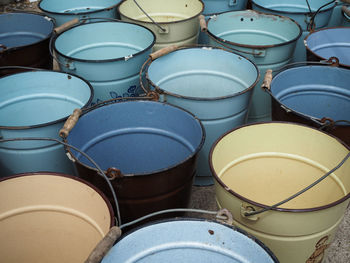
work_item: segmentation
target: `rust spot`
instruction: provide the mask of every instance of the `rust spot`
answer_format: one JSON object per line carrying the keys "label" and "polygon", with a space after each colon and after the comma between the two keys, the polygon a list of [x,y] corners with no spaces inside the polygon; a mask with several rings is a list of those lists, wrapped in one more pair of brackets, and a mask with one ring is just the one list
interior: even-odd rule
{"label": "rust spot", "polygon": [[187,3],[186,5],[185,3],[185,7],[188,7]]}
{"label": "rust spot", "polygon": [[68,79],[72,79],[72,78],[69,74],[68,77],[67,75]]}
{"label": "rust spot", "polygon": [[214,234],[214,231],[212,230],[208,230],[209,234],[212,235]]}

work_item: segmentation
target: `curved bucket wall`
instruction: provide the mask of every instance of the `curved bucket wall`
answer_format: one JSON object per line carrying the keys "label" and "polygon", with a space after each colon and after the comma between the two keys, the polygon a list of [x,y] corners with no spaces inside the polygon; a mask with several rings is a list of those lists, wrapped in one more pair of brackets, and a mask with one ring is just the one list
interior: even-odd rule
{"label": "curved bucket wall", "polygon": [[161,57],[153,61],[146,70],[146,77],[150,86],[157,87],[156,90],[161,94],[160,100],[183,108],[191,112],[201,120],[206,132],[206,139],[198,158],[197,171],[195,182],[196,185],[207,185],[214,184],[208,163],[208,157],[211,146],[219,136],[236,126],[240,125],[246,122],[248,112],[248,108],[253,89],[259,77],[259,73],[255,64],[243,57],[234,53],[215,48],[206,48],[193,48],[181,49]]}
{"label": "curved bucket wall", "polygon": [[[293,57],[293,62],[301,62],[306,61],[306,52],[304,46],[303,40],[309,33],[312,27],[312,23],[310,23],[310,20],[319,8],[328,3],[330,3],[329,5],[325,6],[315,15],[314,20],[314,29],[319,29],[327,26],[331,17],[334,6],[335,8],[335,3],[330,0],[314,0],[310,1],[302,0],[294,0],[292,5],[289,0],[252,0],[252,6],[254,10],[256,10],[267,13],[271,13],[285,16],[289,17],[297,22],[301,27],[303,31],[302,35],[297,42],[297,43]],[[307,2],[310,6],[310,10],[309,8]]]}
{"label": "curved bucket wall", "polygon": [[[342,25],[346,27],[350,27],[350,10],[349,6],[345,7],[347,8],[344,12],[344,8],[342,12],[343,20],[343,21]],[[347,13],[345,12],[347,9]]]}
{"label": "curved bucket wall", "polygon": [[90,18],[117,18],[117,6],[121,0],[73,0],[75,1],[67,0],[62,0],[58,1],[52,0],[41,0],[38,5],[38,8],[49,16],[55,19],[56,25],[57,27],[69,21],[77,18],[80,20]]}
{"label": "curved bucket wall", "polygon": [[49,262],[56,263],[65,262],[70,263],[83,262],[95,246],[104,236],[114,223],[113,211],[109,202],[97,189],[83,181],[63,174],[51,173],[35,173],[31,174],[22,174],[0,180],[0,198],[7,201],[0,204],[0,245],[1,260],[8,263],[23,262],[33,263],[42,262]]}
{"label": "curved bucket wall", "polygon": [[[2,95],[0,99],[0,134],[2,139],[20,138],[27,137],[46,137],[59,139],[58,134],[59,130],[63,125],[65,121],[75,108],[81,108],[87,106],[90,102],[93,95],[91,86],[84,80],[78,77],[69,74],[51,71],[36,71],[30,72],[19,73],[0,78],[0,88]],[[55,142],[39,141],[12,141],[10,142],[0,142],[0,163],[1,177],[12,175],[17,173],[43,171],[60,172],[70,174],[74,174],[73,166],[65,154],[64,147]]]}
{"label": "curved bucket wall", "polygon": [[[31,13],[17,12],[15,13],[6,13],[0,14],[0,66],[25,66],[39,68],[52,69],[52,59],[49,52],[49,41],[54,28],[54,23],[47,17],[43,15]],[[21,71],[19,69],[14,70],[6,69],[0,69],[0,76],[4,76],[10,74]]]}
{"label": "curved bucket wall", "polygon": [[348,160],[337,170],[317,185],[287,203],[257,215],[247,216],[246,212],[257,211],[277,203],[291,196],[312,183],[339,164],[349,152],[350,149],[335,138],[317,130],[309,127],[291,123],[277,123],[255,124],[241,127],[231,131],[218,140],[212,149],[210,163],[216,181],[215,188],[217,201],[220,207],[225,207],[231,212],[234,218],[233,224],[254,235],[268,246],[281,262],[287,263],[304,262],[321,262],[338,226],[341,221],[349,203],[350,190],[350,161]]}
{"label": "curved bucket wall", "polygon": [[112,248],[107,255],[102,261],[102,263],[135,262],[143,263],[148,262],[158,263],[163,262],[175,263],[176,262],[195,262],[199,260],[204,263],[214,262],[227,263],[242,263],[251,262],[268,263],[279,262],[268,248],[257,239],[241,230],[227,225],[215,222],[195,219],[172,219],[174,220],[156,222],[142,227],[123,236]]}
{"label": "curved bucket wall", "polygon": [[[134,0],[125,0],[117,7],[122,20],[139,24],[144,26],[153,31],[156,36],[156,43],[154,46],[154,51],[170,45],[177,45],[196,44],[198,40],[199,28],[199,16],[202,12],[204,8],[204,3],[200,0],[178,0],[174,1],[170,0],[137,0],[138,6],[136,4]],[[154,22],[146,16],[153,18]]]}
{"label": "curved bucket wall", "polygon": [[342,25],[343,18],[342,17],[342,7],[346,4],[341,0],[336,0],[334,9],[333,9],[331,17],[328,23],[327,27],[337,27]]}
{"label": "curved bucket wall", "polygon": [[63,32],[56,37],[54,41],[54,49],[58,57],[61,70],[79,75],[89,81],[94,89],[93,105],[99,102],[120,97],[134,97],[139,95],[142,91],[139,85],[139,71],[142,65],[150,53],[155,41],[155,35],[149,30],[141,26],[134,24],[122,22],[110,22],[97,22],[78,25]]}
{"label": "curved bucket wall", "polygon": [[350,70],[327,66],[304,66],[302,67],[292,68],[281,72],[274,77],[271,83],[270,91],[273,98],[272,109],[272,116],[274,120],[278,120],[299,122],[320,128],[325,124],[324,130],[332,134],[350,145],[350,89],[349,85],[350,79]]}
{"label": "curved bucket wall", "polygon": [[[275,15],[261,13],[256,11],[247,10],[245,11],[238,11],[223,13],[209,19],[207,29],[210,39],[210,44],[218,46],[223,45],[233,49],[252,60],[257,65],[262,76],[265,74],[266,70],[270,68],[277,69],[289,63],[292,58],[296,43],[301,34],[301,30],[299,25],[289,18]],[[271,99],[263,91],[260,87],[263,78],[261,78],[253,92],[252,102],[249,111],[248,122],[266,121],[271,119]]]}
{"label": "curved bucket wall", "polygon": [[[204,139],[204,133],[201,123],[189,113],[179,108],[164,103],[145,101],[132,101],[112,104],[94,109],[81,116],[67,138],[68,143],[84,151],[99,164],[102,169],[107,170],[107,175],[112,177],[111,181],[118,197],[122,222],[128,222],[150,213],[165,209],[186,207],[188,203],[194,176],[197,154],[202,146]],[[106,183],[96,170],[90,167],[90,162],[76,152],[71,151],[80,177],[94,184],[104,191],[107,196],[112,196]]]}

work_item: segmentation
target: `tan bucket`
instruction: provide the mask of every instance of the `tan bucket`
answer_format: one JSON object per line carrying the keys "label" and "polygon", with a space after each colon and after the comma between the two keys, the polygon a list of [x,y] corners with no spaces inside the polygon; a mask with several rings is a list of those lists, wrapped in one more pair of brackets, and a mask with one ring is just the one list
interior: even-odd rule
{"label": "tan bucket", "polygon": [[233,130],[223,136],[213,145],[210,155],[210,164],[215,180],[216,197],[219,206],[227,208],[234,215],[234,224],[252,234],[265,243],[274,253],[281,262],[285,263],[308,262],[321,262],[349,203],[350,179],[350,160],[345,161],[343,165],[329,176],[318,184],[292,200],[278,207],[253,216],[247,216],[246,212],[257,211],[280,202],[298,192],[314,182],[339,164],[349,153],[349,149],[337,139],[315,129],[297,124],[272,122],[268,123],[249,125]]}
{"label": "tan bucket", "polygon": [[110,205],[104,196],[94,188],[80,180],[60,174],[41,173],[25,174],[6,178],[0,181],[0,261],[8,263],[18,263],[22,262],[31,263],[47,262],[52,263],[77,263],[84,262],[96,245],[108,231],[114,222],[112,210]]}
{"label": "tan bucket", "polygon": [[156,35],[156,43],[153,48],[154,51],[170,45],[175,45],[196,44],[198,39],[199,31],[199,16],[204,9],[204,3],[200,0],[135,0],[125,0],[119,5],[118,10],[122,20],[139,24],[148,28]]}

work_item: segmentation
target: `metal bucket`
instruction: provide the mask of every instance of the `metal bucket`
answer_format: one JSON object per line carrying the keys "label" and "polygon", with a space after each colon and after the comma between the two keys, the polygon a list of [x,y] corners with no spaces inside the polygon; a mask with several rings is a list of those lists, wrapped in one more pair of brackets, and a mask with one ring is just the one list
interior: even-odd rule
{"label": "metal bucket", "polygon": [[94,22],[86,24],[81,24],[64,31],[55,38],[53,43],[55,51],[58,57],[61,70],[79,75],[89,81],[94,89],[94,96],[92,105],[103,101],[120,97],[134,97],[139,95],[142,91],[139,85],[139,72],[142,64],[147,58],[150,53],[155,41],[155,36],[151,31],[144,27],[135,24],[123,22],[107,21],[109,22]]}
{"label": "metal bucket", "polygon": [[136,23],[144,26],[153,31],[156,36],[156,43],[154,46],[154,51],[170,45],[175,45],[196,44],[198,39],[199,31],[199,22],[198,18],[205,6],[201,0],[136,0],[124,0],[118,7],[121,19],[127,21]]}
{"label": "metal bucket", "polygon": [[[226,207],[232,214],[234,218],[233,224],[254,235],[268,246],[281,262],[287,263],[304,262],[321,262],[349,203],[350,174],[350,161],[348,160],[338,169],[319,183],[290,201],[275,207],[282,200],[291,196],[312,183],[338,165],[340,161],[345,161],[344,156],[349,157],[349,148],[344,145],[337,139],[313,128],[298,124],[273,122],[269,123],[247,125],[231,131],[218,140],[212,147],[210,158],[211,167],[216,181],[215,186],[217,202],[222,207]],[[255,215],[251,215],[254,211],[261,212],[264,207],[266,211]]]}
{"label": "metal bucket", "polygon": [[[296,21],[301,27],[303,31],[302,36],[297,42],[297,43],[293,57],[293,62],[300,62],[306,61],[306,53],[303,42],[304,38],[308,35],[311,30],[318,29],[322,28],[327,26],[331,17],[333,9],[335,6],[335,2],[331,0],[294,0],[292,4],[290,0],[252,0],[252,5],[253,9],[263,12],[277,14],[289,17]],[[324,6],[320,11],[319,9],[323,6]],[[325,4],[330,3],[329,6]]]}
{"label": "metal bucket", "polygon": [[57,27],[69,21],[77,18],[80,20],[90,18],[117,18],[117,6],[121,0],[73,0],[75,1],[67,0],[62,0],[58,1],[54,0],[41,0],[38,5],[38,8],[49,16],[55,19],[56,25]]}
{"label": "metal bucket", "polygon": [[343,21],[342,25],[346,27],[350,27],[350,7],[348,6],[345,7],[345,5],[342,10]]}
{"label": "metal bucket", "polygon": [[230,263],[246,263],[251,262],[268,263],[279,262],[270,250],[261,242],[254,237],[239,229],[225,224],[206,220],[192,219],[171,219],[173,220],[153,222],[123,236],[112,248],[107,255],[103,258],[102,263],[135,262],[144,263],[148,262],[157,263],[166,262],[170,263],[185,262],[200,262],[207,263],[211,262]]}
{"label": "metal bucket", "polygon": [[[289,63],[292,58],[296,43],[301,34],[301,29],[299,25],[289,18],[276,15],[266,14],[250,10],[244,11],[236,11],[223,13],[209,19],[207,26],[207,31],[210,38],[210,44],[218,46],[223,45],[226,47],[233,49],[252,60],[258,67],[261,75],[265,74],[266,70],[270,68],[275,69],[279,68]],[[253,92],[252,102],[249,111],[248,122],[266,121],[271,120],[271,98],[260,89],[261,79],[256,86]]]}
{"label": "metal bucket", "polygon": [[31,174],[22,174],[0,180],[0,197],[2,201],[0,205],[0,250],[2,262],[13,263],[22,262],[33,263],[42,262],[59,263],[63,262],[70,263],[83,262],[88,256],[91,251],[104,236],[114,223],[113,211],[109,202],[99,190],[83,181],[63,174],[51,173],[35,173]]}
{"label": "metal bucket", "polygon": [[345,3],[340,0],[336,0],[334,9],[333,9],[331,17],[328,23],[327,27],[337,27],[342,25],[343,18],[342,17],[342,7],[343,7]]}
{"label": "metal bucket", "polygon": [[[76,108],[81,108],[87,106],[90,102],[93,95],[91,85],[84,80],[76,76],[64,73],[43,70],[43,71],[24,72],[10,75],[0,79],[0,89],[2,94],[0,98],[0,138],[5,139],[31,137],[46,137],[59,139],[58,132],[71,112]],[[0,143],[0,163],[1,177],[7,176],[19,173],[41,171],[60,172],[68,174],[74,174],[73,166],[65,154],[64,147],[57,143],[53,142],[31,141],[10,141]]]}
{"label": "metal bucket", "polygon": [[[186,207],[188,203],[194,176],[197,155],[204,141],[204,133],[201,123],[189,113],[179,108],[163,103],[147,101],[130,101],[112,104],[96,108],[82,115],[66,139],[68,143],[80,149],[89,155],[102,169],[106,170],[118,198],[122,222],[128,222],[155,211],[171,208]],[[107,196],[111,196],[109,188],[103,179],[91,165],[89,161],[74,151],[70,150],[80,177],[92,183],[104,191]]]}
{"label": "metal bucket", "polygon": [[[49,52],[49,41],[54,28],[54,23],[47,16],[31,13],[17,12],[15,13],[6,13],[0,14],[0,66],[25,66],[39,68],[52,69],[52,59]],[[1,69],[0,72],[0,76],[3,76],[17,72],[21,69],[11,70]]]}
{"label": "metal bucket", "polygon": [[271,83],[269,92],[273,99],[272,108],[272,116],[274,120],[292,121],[306,124],[315,127],[320,128],[338,137],[350,146],[350,89],[349,85],[350,81],[350,70],[328,66],[303,66],[285,70],[275,75]]}
{"label": "metal bucket", "polygon": [[207,185],[214,184],[208,163],[208,158],[211,145],[222,134],[236,126],[241,125],[246,122],[249,104],[251,97],[253,88],[257,82],[259,77],[259,71],[253,62],[237,54],[217,48],[205,47],[201,48],[197,47],[191,48],[180,49],[156,59],[149,63],[146,72],[146,77],[150,86],[154,88],[160,95],[160,100],[183,108],[191,112],[201,120],[206,132],[206,139],[202,149],[199,154],[197,166],[197,173],[195,179],[195,185]]}

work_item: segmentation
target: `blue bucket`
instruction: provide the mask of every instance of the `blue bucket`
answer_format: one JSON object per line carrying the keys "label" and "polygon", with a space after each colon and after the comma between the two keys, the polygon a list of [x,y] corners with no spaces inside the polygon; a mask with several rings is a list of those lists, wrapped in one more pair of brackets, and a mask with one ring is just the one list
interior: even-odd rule
{"label": "blue bucket", "polygon": [[[75,108],[83,108],[89,104],[93,95],[91,85],[84,80],[76,76],[64,73],[49,71],[34,71],[30,72],[19,73],[0,78],[0,89],[2,93],[0,100],[0,135],[2,139],[20,138],[27,137],[46,137],[59,139],[58,133],[67,118]],[[59,172],[70,174],[74,174],[73,166],[65,154],[64,147],[60,144],[55,142],[39,141],[11,141],[11,142],[0,142],[0,163],[1,177],[9,176],[13,174],[42,171]]]}
{"label": "blue bucket", "polygon": [[[342,13],[342,20],[343,18],[342,22],[343,20],[342,26],[349,27],[350,27],[350,15],[346,14],[343,10]],[[348,5],[347,10],[350,10],[350,8]]]}
{"label": "blue bucket", "polygon": [[[293,62],[306,61],[306,53],[303,42],[304,38],[309,34],[309,32],[312,28],[311,19],[318,9],[324,6],[314,17],[314,29],[319,29],[327,26],[331,17],[333,9],[335,6],[335,2],[328,0],[314,0],[310,1],[302,0],[295,0],[292,2],[289,0],[252,0],[252,5],[253,9],[263,12],[286,16],[291,18],[297,22],[301,27],[303,31],[302,37],[298,41],[293,58]],[[331,3],[325,7],[324,5],[328,3]],[[307,6],[309,2],[310,8]]]}
{"label": "blue bucket", "polygon": [[130,23],[109,21],[107,22],[96,22],[78,25],[67,30],[58,35],[54,40],[54,49],[58,57],[61,70],[67,72],[77,74],[90,82],[94,89],[94,96],[92,105],[103,101],[121,97],[135,97],[141,94],[142,90],[139,85],[139,71],[142,65],[150,53],[155,42],[155,35],[148,29],[142,26]]}
{"label": "blue bucket", "polygon": [[69,21],[77,18],[80,20],[90,18],[118,18],[117,11],[117,6],[121,0],[62,0],[58,1],[54,0],[41,0],[38,5],[38,8],[49,16],[55,19],[56,25],[57,27]]}
{"label": "blue bucket", "polygon": [[327,27],[336,27],[341,26],[343,21],[342,8],[345,4],[342,0],[336,0],[334,9],[333,9],[331,17],[328,23]]}
{"label": "blue bucket", "polygon": [[[210,44],[218,46],[224,45],[229,48],[233,49],[252,60],[258,67],[261,75],[264,75],[267,69],[277,69],[289,63],[292,58],[296,43],[302,32],[299,25],[289,18],[276,15],[267,14],[251,10],[237,11],[223,13],[209,19],[207,27],[208,33],[210,37]],[[249,111],[249,122],[266,121],[271,120],[271,101],[269,96],[263,92],[260,86],[262,82],[262,77],[253,92],[252,102]]]}
{"label": "blue bucket", "polygon": [[253,88],[257,82],[259,77],[259,73],[255,64],[244,57],[231,52],[216,48],[206,47],[201,48],[192,48],[180,49],[152,61],[146,70],[146,77],[151,87],[156,87],[156,91],[160,92],[160,100],[183,108],[191,112],[201,120],[206,132],[206,139],[203,147],[199,155],[197,167],[197,174],[195,180],[195,185],[209,185],[214,183],[211,174],[208,162],[209,153],[212,143],[225,132],[233,128],[246,122],[248,112],[248,108],[252,93]]}
{"label": "blue bucket", "polygon": [[135,263],[164,263],[193,262],[210,263],[214,262],[223,263],[273,263],[279,262],[272,252],[260,241],[251,235],[238,228],[220,223],[207,220],[191,219],[175,219],[167,221],[160,221],[149,224],[142,227],[121,237],[104,258],[101,263],[120,263],[124,262]]}

